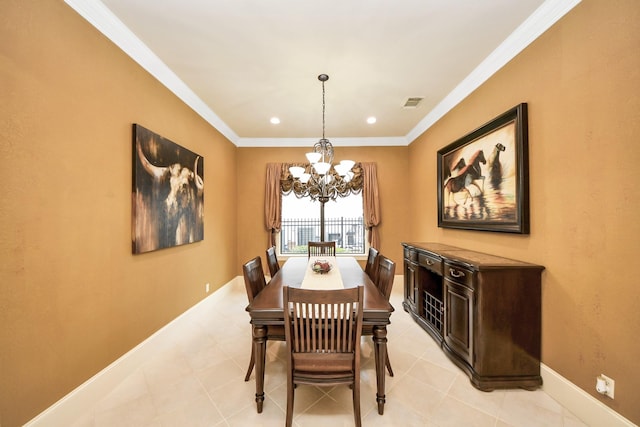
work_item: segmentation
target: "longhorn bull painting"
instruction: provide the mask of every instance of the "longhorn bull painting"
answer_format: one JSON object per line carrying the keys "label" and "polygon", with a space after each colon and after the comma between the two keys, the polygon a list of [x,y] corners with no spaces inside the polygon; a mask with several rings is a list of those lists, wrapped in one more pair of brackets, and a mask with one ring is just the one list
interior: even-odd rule
{"label": "longhorn bull painting", "polygon": [[137,124],[133,124],[133,167],[132,208],[133,212],[132,249],[135,254],[147,252],[169,247],[197,242],[204,239],[203,217],[204,213],[204,159],[195,153]]}

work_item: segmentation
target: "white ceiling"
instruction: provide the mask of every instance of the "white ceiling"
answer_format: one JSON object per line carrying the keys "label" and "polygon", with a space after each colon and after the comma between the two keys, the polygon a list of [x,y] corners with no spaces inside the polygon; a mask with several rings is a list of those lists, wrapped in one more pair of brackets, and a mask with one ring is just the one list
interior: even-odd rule
{"label": "white ceiling", "polygon": [[[357,0],[140,0],[65,0],[68,4],[112,40],[238,146],[308,145],[322,135],[322,86],[316,77],[323,72],[331,76],[326,84],[326,136],[336,145],[405,145],[409,143],[577,4],[579,0]],[[408,97],[425,97],[416,109],[402,108]],[[280,125],[272,125],[268,120],[275,115],[281,119]],[[377,124],[367,125],[366,118],[377,116]]]}

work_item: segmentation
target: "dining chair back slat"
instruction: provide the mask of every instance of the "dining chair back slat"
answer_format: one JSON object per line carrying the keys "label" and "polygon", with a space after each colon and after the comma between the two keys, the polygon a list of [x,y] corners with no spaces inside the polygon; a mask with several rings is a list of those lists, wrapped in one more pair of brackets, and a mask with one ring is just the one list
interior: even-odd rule
{"label": "dining chair back slat", "polygon": [[384,256],[378,256],[377,266],[376,281],[374,282],[376,286],[385,297],[388,301],[390,299],[395,273],[395,269],[396,265],[392,260]]}
{"label": "dining chair back slat", "polygon": [[365,265],[365,271],[374,284],[377,282],[377,274],[378,264],[377,266],[379,251],[372,247],[369,248],[367,261]]}
{"label": "dining chair back slat", "polygon": [[277,259],[276,251],[276,247],[272,246],[266,250],[266,258],[271,278],[272,277],[279,271],[280,267],[280,266]]}
{"label": "dining chair back slat", "polygon": [[335,241],[327,242],[314,242],[308,241],[308,257],[315,256],[332,256],[332,257],[336,255],[336,245]]}

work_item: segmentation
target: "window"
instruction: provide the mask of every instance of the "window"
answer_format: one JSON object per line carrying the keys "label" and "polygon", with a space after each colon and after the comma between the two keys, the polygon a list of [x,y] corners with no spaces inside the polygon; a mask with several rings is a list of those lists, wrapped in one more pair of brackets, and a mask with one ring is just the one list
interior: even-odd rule
{"label": "window", "polygon": [[[366,250],[365,228],[364,223],[362,193],[358,194],[351,194],[347,197],[339,198],[335,201],[330,201],[325,204],[325,241],[336,241],[336,250],[338,254],[364,255]],[[292,191],[287,195],[282,195],[281,230],[279,240],[280,253],[284,255],[297,254],[307,254],[307,241],[320,241],[320,217],[321,203],[307,198],[298,199]]]}

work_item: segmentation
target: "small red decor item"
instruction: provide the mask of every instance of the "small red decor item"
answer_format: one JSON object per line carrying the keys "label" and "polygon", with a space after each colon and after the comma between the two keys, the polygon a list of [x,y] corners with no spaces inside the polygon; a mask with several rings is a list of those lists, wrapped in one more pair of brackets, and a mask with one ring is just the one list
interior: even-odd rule
{"label": "small red decor item", "polygon": [[324,260],[318,260],[314,262],[312,266],[312,270],[317,273],[322,274],[328,273],[331,269],[331,265],[328,261]]}

